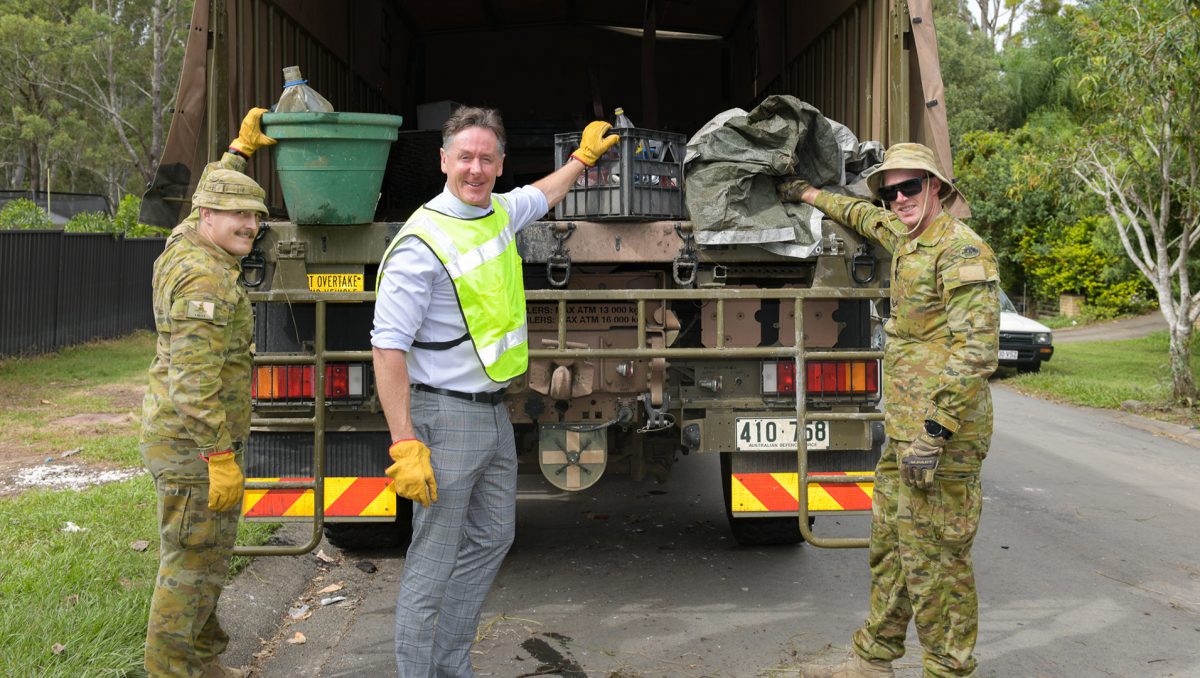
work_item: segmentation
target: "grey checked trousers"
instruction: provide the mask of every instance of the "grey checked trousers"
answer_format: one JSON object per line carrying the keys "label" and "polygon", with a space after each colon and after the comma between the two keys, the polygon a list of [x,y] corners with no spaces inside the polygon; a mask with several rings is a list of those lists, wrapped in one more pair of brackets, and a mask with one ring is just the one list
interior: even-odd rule
{"label": "grey checked trousers", "polygon": [[414,505],[412,542],[404,563],[395,621],[395,647],[400,678],[458,678],[474,676],[469,655],[487,593],[514,538],[517,468],[513,430],[504,404],[494,406],[415,390],[411,395],[411,413],[417,437],[428,445],[438,490],[438,501],[426,508]]}

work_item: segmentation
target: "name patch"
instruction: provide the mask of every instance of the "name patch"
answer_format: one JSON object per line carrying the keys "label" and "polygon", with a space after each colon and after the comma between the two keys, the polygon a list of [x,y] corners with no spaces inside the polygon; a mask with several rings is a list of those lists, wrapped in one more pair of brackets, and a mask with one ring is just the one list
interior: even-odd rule
{"label": "name patch", "polygon": [[213,320],[214,316],[215,306],[213,302],[189,300],[187,304],[186,317],[190,319],[205,320]]}
{"label": "name patch", "polygon": [[987,279],[986,272],[982,265],[974,264],[959,267],[958,272],[960,281],[965,282],[979,282]]}

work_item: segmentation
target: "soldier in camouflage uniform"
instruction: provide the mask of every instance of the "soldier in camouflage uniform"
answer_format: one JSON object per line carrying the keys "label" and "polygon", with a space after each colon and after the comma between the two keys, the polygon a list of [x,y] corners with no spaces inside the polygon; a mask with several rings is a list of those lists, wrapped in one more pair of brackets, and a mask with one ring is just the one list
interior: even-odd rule
{"label": "soldier in camouflage uniform", "polygon": [[945,179],[928,147],[906,142],[889,148],[881,165],[868,176],[868,185],[891,209],[880,208],[867,201],[818,190],[801,180],[779,185],[781,198],[809,203],[833,219],[877,241],[892,253],[891,316],[885,327],[884,394],[887,443],[876,469],[870,551],[872,579],[869,617],[854,636],[852,657],[838,666],[802,666],[804,678],[828,677],[893,676],[891,663],[903,655],[908,622],[913,618],[924,652],[924,676],[971,676],[975,671],[974,649],[978,622],[977,598],[970,552],[982,508],[980,470],[992,435],[992,404],[987,380],[997,366],[999,313],[997,264],[991,248],[970,228],[941,209],[956,189]]}
{"label": "soldier in camouflage uniform", "polygon": [[191,214],[172,232],[154,266],[152,297],[158,341],[143,406],[141,455],[156,484],[160,538],[160,564],[149,617],[144,663],[149,676],[245,676],[243,671],[222,666],[218,658],[229,641],[215,614],[236,536],[244,481],[239,463],[242,446],[249,432],[251,363],[252,309],[245,290],[239,283],[241,257],[249,253],[261,218],[267,216],[263,188],[243,173],[248,157],[260,146],[275,142],[262,134],[259,122],[264,109],[254,109],[246,117],[240,134],[220,160],[205,167],[193,198]]}

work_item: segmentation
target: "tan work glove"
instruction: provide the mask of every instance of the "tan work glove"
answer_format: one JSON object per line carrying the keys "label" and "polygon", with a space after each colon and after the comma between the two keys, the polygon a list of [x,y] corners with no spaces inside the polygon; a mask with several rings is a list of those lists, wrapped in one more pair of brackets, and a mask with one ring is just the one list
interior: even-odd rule
{"label": "tan work glove", "polygon": [[794,179],[778,183],[776,189],[781,200],[787,202],[803,202],[801,197],[805,190],[813,187],[808,181],[801,179]]}
{"label": "tan work glove", "polygon": [[570,155],[589,167],[594,167],[601,156],[618,143],[620,137],[616,134],[605,136],[612,127],[610,123],[603,121],[593,121],[586,126],[582,134],[579,148]]}
{"label": "tan work glove", "polygon": [[252,156],[259,148],[275,144],[276,140],[264,134],[261,127],[261,116],[268,111],[264,108],[251,108],[242,121],[238,137],[230,143],[229,148],[248,158]]}
{"label": "tan work glove", "polygon": [[917,489],[928,490],[933,487],[934,475],[939,461],[940,453],[946,444],[946,440],[938,436],[931,436],[923,431],[909,446],[900,452],[899,459],[899,477],[904,484]]}
{"label": "tan work glove", "polygon": [[221,451],[202,458],[208,463],[209,489],[208,508],[213,511],[222,512],[227,511],[239,505],[243,497],[244,483],[244,477],[237,463],[235,455],[232,450]]}
{"label": "tan work glove", "polygon": [[437,486],[430,460],[430,449],[420,441],[412,438],[395,441],[389,449],[389,454],[395,463],[386,470],[386,474],[393,479],[392,488],[397,495],[421,503],[424,508],[437,501]]}

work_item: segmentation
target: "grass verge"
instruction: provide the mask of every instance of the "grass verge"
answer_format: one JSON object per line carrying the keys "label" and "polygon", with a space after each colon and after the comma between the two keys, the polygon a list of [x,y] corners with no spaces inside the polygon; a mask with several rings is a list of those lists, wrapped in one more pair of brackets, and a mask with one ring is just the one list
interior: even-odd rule
{"label": "grass verge", "polygon": [[[36,491],[0,501],[0,676],[27,676],[140,675],[147,618],[158,566],[156,503],[153,485],[148,473],[127,481],[89,488],[83,491]],[[239,543],[263,544],[275,528],[261,523],[243,523],[239,530]],[[63,531],[69,521],[84,531]],[[133,544],[148,541],[149,547],[139,551]]]}
{"label": "grass verge", "polygon": [[[1041,373],[1016,374],[1006,379],[1006,383],[1028,394],[1090,407],[1119,409],[1122,402],[1129,400],[1141,401],[1149,407],[1142,414],[1173,422],[1194,425],[1200,422],[1200,415],[1195,408],[1170,407],[1172,384],[1169,366],[1168,335],[1166,331],[1131,340],[1071,343],[1056,346],[1052,361],[1043,364]],[[1200,383],[1200,361],[1192,360],[1193,377]],[[1192,349],[1193,355],[1200,346],[1200,333],[1193,337]]]}
{"label": "grass verge", "polygon": [[[0,676],[140,675],[147,616],[158,565],[158,537],[155,494],[150,476],[143,474],[129,480],[75,491],[36,490],[0,499]],[[154,347],[152,334],[141,333],[121,339],[88,344],[45,356],[0,361],[0,400],[12,404],[0,411],[0,450],[7,456],[41,461],[42,455],[79,448],[78,459],[104,467],[141,467],[137,443],[141,396]],[[278,524],[241,524],[239,544],[264,544]],[[231,565],[231,576],[250,561],[237,557]],[[69,521],[85,531],[63,531]],[[132,544],[146,540],[149,546],[139,552]]]}
{"label": "grass verge", "polygon": [[79,458],[125,466],[141,466],[136,443],[147,370],[154,352],[154,334],[139,332],[124,338],[84,344],[43,356],[0,361],[0,400],[8,405],[0,411],[0,448],[55,456],[80,447]]}

